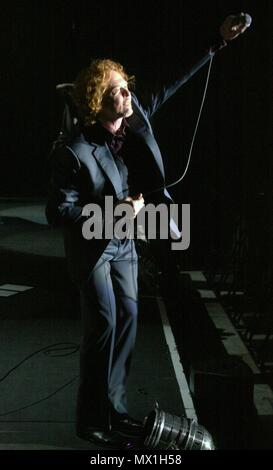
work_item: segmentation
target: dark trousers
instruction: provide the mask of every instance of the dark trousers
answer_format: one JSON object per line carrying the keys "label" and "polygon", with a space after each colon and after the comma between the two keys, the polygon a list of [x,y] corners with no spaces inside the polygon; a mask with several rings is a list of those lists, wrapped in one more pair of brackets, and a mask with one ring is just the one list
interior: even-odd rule
{"label": "dark trousers", "polygon": [[138,262],[133,240],[121,240],[114,238],[110,242],[88,277],[80,292],[83,330],[80,357],[80,382],[77,406],[77,419],[78,423],[110,429],[111,415],[127,413],[126,384],[136,335],[137,323],[137,276]]}

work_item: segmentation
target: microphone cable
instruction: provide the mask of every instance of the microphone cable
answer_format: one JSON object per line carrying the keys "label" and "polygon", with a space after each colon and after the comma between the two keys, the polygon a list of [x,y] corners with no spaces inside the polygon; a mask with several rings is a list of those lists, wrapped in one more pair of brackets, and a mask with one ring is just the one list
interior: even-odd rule
{"label": "microphone cable", "polygon": [[193,135],[190,146],[189,152],[185,169],[182,175],[176,180],[175,181],[168,184],[155,189],[148,192],[143,195],[144,198],[149,195],[154,193],[171,187],[176,185],[181,182],[184,178],[188,170],[190,164],[192,153],[193,148],[197,132],[204,104],[207,92],[209,80],[211,72],[212,63],[214,55],[211,55],[211,56],[208,69],[206,81],[199,111]]}

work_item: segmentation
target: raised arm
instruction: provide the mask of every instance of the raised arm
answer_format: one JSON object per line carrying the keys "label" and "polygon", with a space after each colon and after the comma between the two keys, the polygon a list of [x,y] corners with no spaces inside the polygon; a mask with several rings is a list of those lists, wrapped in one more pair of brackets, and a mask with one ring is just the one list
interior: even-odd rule
{"label": "raised arm", "polygon": [[251,25],[251,17],[243,12],[238,15],[230,15],[225,18],[219,29],[219,35],[215,43],[210,46],[206,52],[204,52],[200,58],[186,68],[178,72],[179,76],[171,82],[159,85],[155,85],[152,92],[145,92],[139,96],[140,101],[139,103],[147,117],[150,118],[175,92],[191,78],[206,64],[215,53],[227,45],[227,42],[236,38],[246,30]]}

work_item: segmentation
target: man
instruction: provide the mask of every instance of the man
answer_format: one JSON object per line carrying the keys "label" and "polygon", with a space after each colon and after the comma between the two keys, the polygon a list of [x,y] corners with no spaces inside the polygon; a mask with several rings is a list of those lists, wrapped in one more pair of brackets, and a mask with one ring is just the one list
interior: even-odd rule
{"label": "man", "polygon": [[[177,79],[173,84],[154,91],[142,104],[130,89],[131,78],[127,75],[121,65],[110,60],[96,60],[80,74],[74,85],[73,100],[77,110],[77,120],[73,136],[62,136],[62,143],[58,142],[52,155],[52,174],[50,194],[46,212],[49,223],[63,226],[66,253],[71,274],[80,291],[83,328],[80,365],[80,381],[77,405],[77,432],[79,437],[103,445],[120,445],[116,432],[139,433],[142,424],[128,415],[126,395],[126,385],[136,334],[137,310],[137,257],[133,241],[129,237],[121,238],[115,235],[110,239],[99,237],[88,240],[83,236],[82,229],[87,217],[82,210],[86,204],[95,203],[104,211],[106,196],[112,196],[115,206],[122,203],[130,204],[134,218],[144,206],[143,194],[151,189],[151,185],[164,188],[164,170],[161,154],[153,134],[149,119],[170,96],[208,61],[217,50],[246,29],[243,15],[227,17],[220,29],[221,39],[219,46],[210,49],[187,73]],[[157,201],[170,202],[171,198],[165,188],[157,193]],[[105,229],[109,214],[103,213],[102,234]]]}

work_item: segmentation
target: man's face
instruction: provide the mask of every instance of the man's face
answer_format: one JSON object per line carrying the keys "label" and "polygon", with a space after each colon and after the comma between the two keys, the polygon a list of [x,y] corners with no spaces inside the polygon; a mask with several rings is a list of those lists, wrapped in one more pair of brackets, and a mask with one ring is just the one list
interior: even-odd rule
{"label": "man's face", "polygon": [[110,74],[108,87],[104,95],[102,102],[102,107],[100,113],[99,113],[102,120],[114,121],[118,119],[128,117],[132,115],[133,111],[131,103],[131,94],[128,88],[128,84],[126,80],[117,72],[112,70]]}

